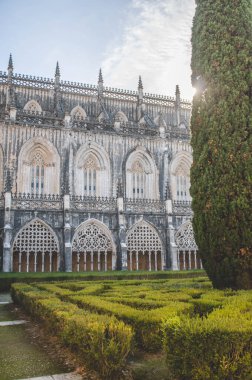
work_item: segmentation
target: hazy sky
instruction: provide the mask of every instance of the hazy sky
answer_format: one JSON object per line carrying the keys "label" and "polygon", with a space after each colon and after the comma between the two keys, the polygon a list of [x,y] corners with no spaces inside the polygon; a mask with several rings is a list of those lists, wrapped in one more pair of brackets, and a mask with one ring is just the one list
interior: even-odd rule
{"label": "hazy sky", "polygon": [[135,90],[138,82],[138,75],[142,76],[144,92],[148,92],[173,96],[175,92],[175,85],[179,83],[182,98],[192,99],[192,90],[190,81],[191,27],[195,7],[194,0],[0,0],[0,10],[1,18],[0,29],[1,41],[0,70],[5,71],[7,66],[9,53],[13,54],[14,71],[19,73],[53,78],[57,59],[59,61],[62,79],[72,81],[93,84],[97,84],[98,72],[101,66],[105,86]]}

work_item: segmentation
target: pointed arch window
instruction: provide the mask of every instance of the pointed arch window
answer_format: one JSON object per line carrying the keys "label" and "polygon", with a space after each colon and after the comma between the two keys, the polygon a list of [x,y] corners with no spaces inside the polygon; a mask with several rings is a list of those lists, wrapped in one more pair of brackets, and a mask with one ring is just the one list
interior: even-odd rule
{"label": "pointed arch window", "polygon": [[30,166],[31,176],[30,174],[31,181],[30,183],[31,193],[39,195],[44,193],[44,186],[45,168],[45,164],[44,160],[42,156],[39,152],[36,152],[31,162],[31,168]]}
{"label": "pointed arch window", "polygon": [[126,162],[126,197],[136,199],[159,199],[158,180],[158,174],[156,166],[154,161],[151,156],[147,153],[145,149],[141,147],[137,147],[135,151],[130,154]]}
{"label": "pointed arch window", "polygon": [[176,171],[176,196],[177,200],[185,201],[190,199],[190,195],[189,191],[190,185],[190,179],[188,170],[182,166],[179,166]]}
{"label": "pointed arch window", "polygon": [[138,160],[133,163],[132,168],[132,187],[133,198],[138,198],[136,199],[142,198],[146,198],[146,173],[142,164],[139,160]]}
{"label": "pointed arch window", "polygon": [[97,191],[97,172],[99,168],[96,157],[90,154],[85,161],[83,167],[83,185],[84,183],[83,195],[91,196],[95,196]]}

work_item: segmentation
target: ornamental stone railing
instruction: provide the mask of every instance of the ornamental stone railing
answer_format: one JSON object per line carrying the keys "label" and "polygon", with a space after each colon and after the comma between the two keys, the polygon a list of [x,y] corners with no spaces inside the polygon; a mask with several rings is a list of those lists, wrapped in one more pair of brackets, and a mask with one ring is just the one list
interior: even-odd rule
{"label": "ornamental stone railing", "polygon": [[178,215],[192,215],[193,213],[191,207],[191,201],[173,201],[172,204],[172,208],[173,214]]}
{"label": "ornamental stone railing", "polygon": [[42,113],[32,111],[24,110],[18,110],[16,117],[16,122],[22,124],[38,126],[45,126],[52,127],[50,126],[59,127],[63,127],[65,124],[63,119],[61,118],[57,118],[47,114],[46,112],[42,112]]}
{"label": "ornamental stone railing", "polygon": [[12,203],[11,205],[12,209],[21,210],[57,210],[62,210],[63,208],[63,200],[61,196],[60,195],[48,194],[49,195],[44,194],[38,195],[39,194],[19,193],[14,193],[16,194],[12,194]]}
{"label": "ornamental stone railing", "polygon": [[163,201],[150,199],[129,199],[129,198],[125,200],[125,211],[127,212],[148,213],[164,213],[165,211],[165,205]]}
{"label": "ornamental stone railing", "polygon": [[103,211],[116,212],[117,206],[117,199],[112,197],[106,197],[84,196],[75,196],[71,195],[70,198],[70,207],[72,211]]}

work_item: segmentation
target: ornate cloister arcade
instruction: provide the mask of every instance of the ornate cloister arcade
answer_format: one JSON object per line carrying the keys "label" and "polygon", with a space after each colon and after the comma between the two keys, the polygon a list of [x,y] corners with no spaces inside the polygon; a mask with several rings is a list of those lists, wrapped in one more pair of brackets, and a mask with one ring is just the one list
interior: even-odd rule
{"label": "ornate cloister arcade", "polygon": [[13,244],[13,272],[54,272],[59,270],[59,247],[58,240],[53,230],[45,223],[39,219],[34,219],[23,227],[18,233]]}
{"label": "ornate cloister arcade", "polygon": [[183,224],[179,228],[175,235],[175,242],[177,246],[177,252],[178,268],[181,270],[202,269],[202,264],[198,254],[198,248],[194,238],[193,229],[191,221],[188,221]]}
{"label": "ornate cloister arcade", "polygon": [[134,225],[129,231],[126,238],[126,242],[128,251],[127,255],[128,263],[128,270],[146,270],[153,271],[162,270],[164,266],[164,261],[162,245],[160,238],[155,228],[150,224],[143,220]]}
{"label": "ornate cloister arcade", "polygon": [[72,271],[82,272],[83,271],[106,271],[115,269],[116,261],[116,250],[111,233],[105,225],[97,220],[90,219],[79,226],[74,234],[72,246]]}

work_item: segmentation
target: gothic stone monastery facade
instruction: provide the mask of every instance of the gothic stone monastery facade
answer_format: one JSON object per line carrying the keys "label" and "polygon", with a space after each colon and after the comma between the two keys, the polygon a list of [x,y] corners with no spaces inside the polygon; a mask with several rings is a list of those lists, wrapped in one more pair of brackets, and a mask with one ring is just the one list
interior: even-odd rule
{"label": "gothic stone monastery facade", "polygon": [[193,235],[191,221],[192,213],[190,205],[190,166],[192,162],[189,127],[191,108],[190,102],[181,99],[178,85],[176,89],[175,98],[144,93],[140,76],[137,91],[128,91],[104,86],[101,70],[97,86],[61,81],[58,62],[54,79],[15,74],[11,55],[7,72],[0,72],[0,269],[4,272],[83,271],[192,269],[201,267]]}

